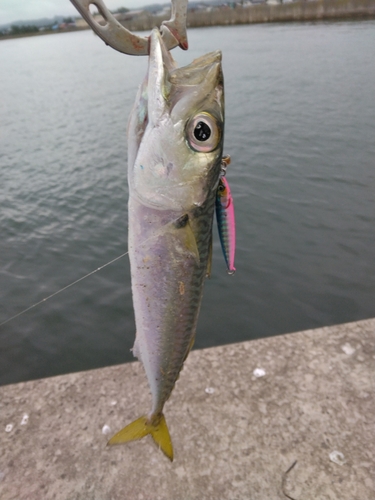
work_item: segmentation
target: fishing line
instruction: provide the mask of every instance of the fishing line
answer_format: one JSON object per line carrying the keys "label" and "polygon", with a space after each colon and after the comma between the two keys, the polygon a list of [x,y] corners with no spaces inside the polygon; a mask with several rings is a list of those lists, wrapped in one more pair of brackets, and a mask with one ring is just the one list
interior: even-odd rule
{"label": "fishing line", "polygon": [[69,288],[99,271],[127,255],[129,253],[128,251],[110,261],[94,270],[82,277],[69,284],[41,300],[25,309],[1,323],[0,322],[0,327],[30,310],[45,302],[53,297]]}
{"label": "fishing line", "polygon": [[[25,309],[1,323],[0,322],[0,327],[20,316],[32,309],[45,302],[53,297],[69,288],[106,267],[127,255],[128,255],[129,251],[128,251],[110,261],[94,270],[82,277],[69,284],[41,300]],[[145,240],[142,244],[146,243],[154,237],[151,236]],[[174,223],[179,220],[177,218],[174,222]]]}

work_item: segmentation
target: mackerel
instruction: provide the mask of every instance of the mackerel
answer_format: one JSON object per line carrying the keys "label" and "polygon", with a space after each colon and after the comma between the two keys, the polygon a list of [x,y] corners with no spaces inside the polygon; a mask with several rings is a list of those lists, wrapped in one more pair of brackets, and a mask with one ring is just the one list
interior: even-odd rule
{"label": "mackerel", "polygon": [[144,367],[152,395],[152,404],[150,412],[131,423],[110,439],[109,444],[117,444],[139,439],[149,434],[169,459],[173,461],[173,447],[163,412],[164,405],[170,396],[185,360],[194,342],[205,277],[210,272],[212,245],[212,227],[216,193],[220,178],[224,131],[224,95],[220,51],[213,52],[196,59],[186,67],[178,68],[170,53],[166,48],[158,30],[154,29],[151,35],[148,74],[138,92],[128,126],[129,242],[129,254],[131,269],[132,291],[136,325],[136,338],[132,353],[140,359]]}

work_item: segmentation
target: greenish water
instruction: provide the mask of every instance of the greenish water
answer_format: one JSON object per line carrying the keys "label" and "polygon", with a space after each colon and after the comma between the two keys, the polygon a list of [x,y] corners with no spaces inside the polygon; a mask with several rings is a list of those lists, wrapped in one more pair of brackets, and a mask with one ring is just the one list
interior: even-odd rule
{"label": "greenish water", "polygon": [[[375,143],[374,139],[375,121],[375,21],[342,23],[278,24],[189,30],[189,52],[172,52],[183,65],[207,51],[222,49],[226,91],[225,153],[233,158],[227,174],[235,200],[237,223],[237,273],[228,278],[216,233],[212,277],[206,284],[196,343],[198,348],[246,340],[375,316]],[[69,34],[1,41],[0,46],[0,187],[0,323],[126,251],[127,245],[126,123],[136,91],[146,71],[146,58],[127,57],[108,48],[89,31]],[[128,261],[125,257],[0,328],[0,384],[102,366],[132,360],[134,326]]]}

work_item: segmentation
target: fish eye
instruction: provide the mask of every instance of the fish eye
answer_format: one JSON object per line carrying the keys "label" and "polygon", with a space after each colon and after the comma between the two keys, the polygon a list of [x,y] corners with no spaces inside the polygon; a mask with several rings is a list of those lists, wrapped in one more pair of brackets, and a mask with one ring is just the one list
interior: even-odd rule
{"label": "fish eye", "polygon": [[191,148],[199,152],[211,152],[218,146],[221,136],[219,128],[216,119],[211,115],[209,113],[201,112],[189,121],[187,127],[187,139]]}
{"label": "fish eye", "polygon": [[199,121],[195,127],[194,130],[194,137],[199,141],[204,141],[208,140],[211,134],[211,130],[208,124],[202,121]]}

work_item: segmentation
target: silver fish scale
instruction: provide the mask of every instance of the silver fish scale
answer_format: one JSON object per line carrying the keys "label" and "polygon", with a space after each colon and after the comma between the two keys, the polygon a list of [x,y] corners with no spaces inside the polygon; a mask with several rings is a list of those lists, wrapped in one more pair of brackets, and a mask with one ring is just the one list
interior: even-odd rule
{"label": "silver fish scale", "polygon": [[[185,228],[175,228],[175,221],[179,218],[174,216],[170,222],[164,225],[165,233],[158,231],[153,235],[153,225],[149,223],[149,218],[156,219],[155,211],[138,204],[130,202],[131,211],[137,210],[138,214],[137,220],[143,220],[142,228],[138,225],[137,252],[130,252],[132,269],[137,269],[132,278],[133,301],[138,305],[136,314],[137,336],[134,352],[143,362],[151,388],[153,399],[152,415],[159,414],[172,391],[194,339],[203,290],[203,282],[206,275],[211,245],[213,213],[214,209],[214,196],[210,196],[205,204],[190,215],[188,224],[192,226],[199,253],[199,263],[188,251],[181,255],[176,241]],[[158,214],[158,218],[167,218],[171,219],[171,214]],[[219,178],[220,164],[216,170]],[[131,241],[129,248],[136,244]],[[167,242],[171,238],[173,243]]]}

